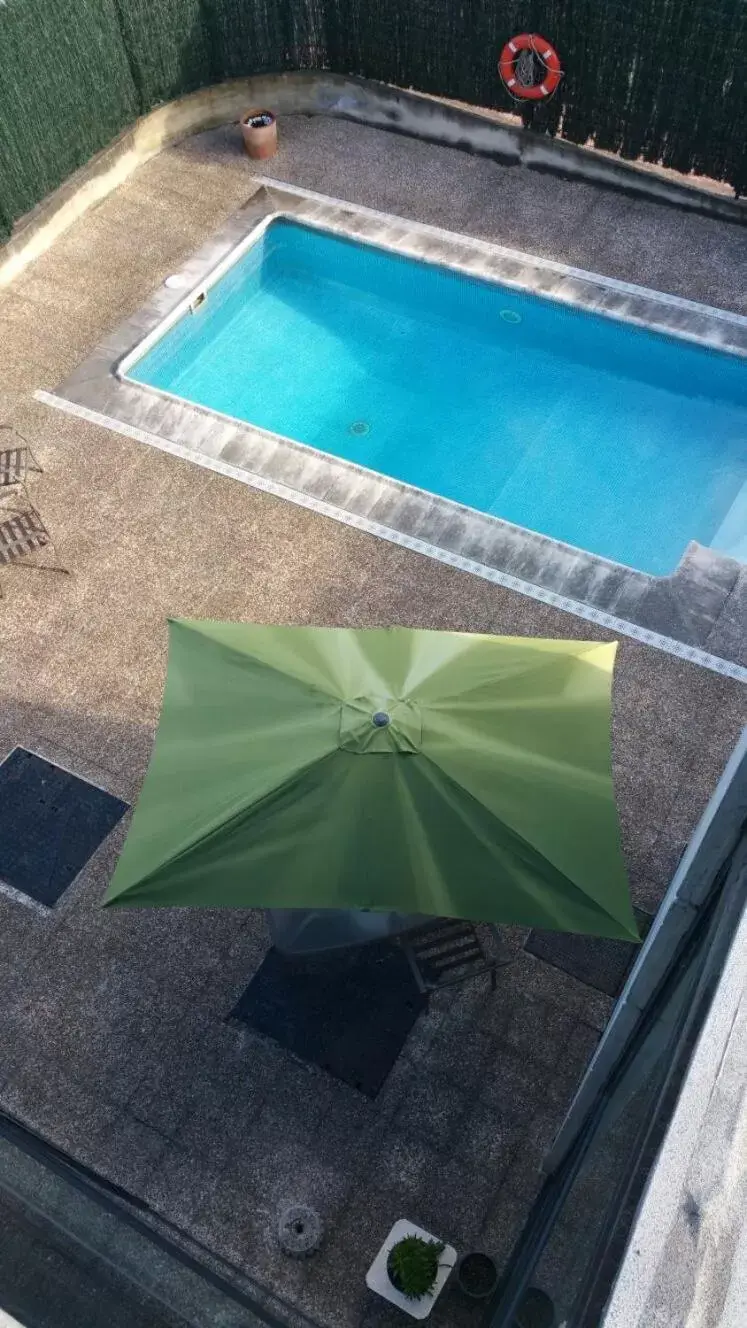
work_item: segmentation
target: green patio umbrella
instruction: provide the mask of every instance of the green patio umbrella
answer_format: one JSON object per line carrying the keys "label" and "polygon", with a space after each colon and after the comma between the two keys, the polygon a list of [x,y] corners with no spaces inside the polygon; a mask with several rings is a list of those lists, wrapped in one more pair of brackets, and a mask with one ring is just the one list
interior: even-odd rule
{"label": "green patio umbrella", "polygon": [[125,906],[182,906],[392,910],[638,939],[619,841],[610,763],[610,702],[615,643],[501,637],[403,629],[350,630],[179,620],[171,622],[168,673],[156,746],[129,835],[104,903]]}

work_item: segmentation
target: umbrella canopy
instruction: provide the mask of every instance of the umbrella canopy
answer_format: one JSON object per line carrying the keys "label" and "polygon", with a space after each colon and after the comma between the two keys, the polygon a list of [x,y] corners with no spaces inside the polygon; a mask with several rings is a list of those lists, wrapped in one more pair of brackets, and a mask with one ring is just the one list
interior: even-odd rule
{"label": "umbrella canopy", "polygon": [[444,916],[638,939],[619,841],[610,762],[610,703],[615,644],[487,636],[402,629],[347,630],[181,620],[171,622],[167,682],[155,749],[129,835],[104,902],[117,905],[361,909]]}

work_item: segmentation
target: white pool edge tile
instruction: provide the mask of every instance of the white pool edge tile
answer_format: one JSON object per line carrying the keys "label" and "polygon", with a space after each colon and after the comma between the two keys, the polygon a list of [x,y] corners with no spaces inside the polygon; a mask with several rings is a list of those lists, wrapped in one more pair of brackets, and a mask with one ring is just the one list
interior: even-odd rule
{"label": "white pool edge tile", "polygon": [[457,554],[445,550],[413,536],[409,536],[364,517],[356,515],[275,481],[183,446],[171,440],[145,431],[41,388],[34,393],[34,399],[41,403],[241,482],[306,509],[425,556],[542,603],[680,659],[741,682],[747,682],[747,668],[615,616],[603,610],[585,604]]}
{"label": "white pool edge tile", "polygon": [[269,177],[257,175],[253,177],[260,185],[318,203],[335,207],[364,216],[383,224],[399,221],[415,232],[433,236],[449,244],[467,244],[476,251],[495,255],[585,282],[606,287],[619,293],[644,298],[660,304],[710,317],[747,329],[747,315],[636,284],[503,245],[498,242],[470,235],[463,235],[432,224],[418,221],[410,217],[386,213],[330,195],[325,195]]}

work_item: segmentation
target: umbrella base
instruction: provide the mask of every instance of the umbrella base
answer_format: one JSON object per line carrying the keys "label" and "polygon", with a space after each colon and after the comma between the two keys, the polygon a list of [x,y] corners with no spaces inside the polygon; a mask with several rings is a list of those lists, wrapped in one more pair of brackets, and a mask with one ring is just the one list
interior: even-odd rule
{"label": "umbrella base", "polygon": [[433,921],[425,915],[350,909],[320,909],[314,910],[293,909],[289,910],[266,910],[271,937],[274,945],[285,956],[322,954],[341,949],[375,943],[401,934]]}

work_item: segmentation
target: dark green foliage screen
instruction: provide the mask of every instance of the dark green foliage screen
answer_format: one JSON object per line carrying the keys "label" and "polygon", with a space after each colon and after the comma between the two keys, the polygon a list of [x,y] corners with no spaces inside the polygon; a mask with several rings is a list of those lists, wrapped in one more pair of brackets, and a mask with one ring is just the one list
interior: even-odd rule
{"label": "dark green foliage screen", "polygon": [[747,0],[450,0],[0,0],[0,237],[9,234],[12,223],[132,121],[158,103],[223,79],[263,72],[311,68],[364,76],[489,107],[508,108],[512,105],[497,76],[497,58],[506,39],[520,31],[538,31],[558,48],[566,73],[558,93],[535,117],[535,128],[584,143],[726,181],[740,194],[747,192]]}

